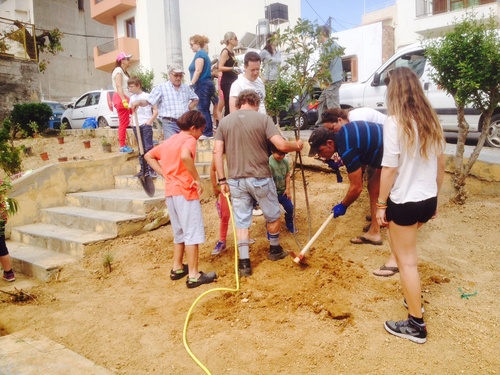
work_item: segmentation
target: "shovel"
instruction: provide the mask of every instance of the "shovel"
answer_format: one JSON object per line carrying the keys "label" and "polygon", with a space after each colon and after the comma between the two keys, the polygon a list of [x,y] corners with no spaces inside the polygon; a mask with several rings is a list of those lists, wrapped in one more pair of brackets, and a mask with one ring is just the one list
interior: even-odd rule
{"label": "shovel", "polygon": [[155,188],[153,180],[147,171],[147,163],[144,158],[144,149],[137,113],[135,110],[133,114],[136,130],[139,151],[140,157],[139,157],[141,169],[143,172],[138,177],[144,190],[149,197],[153,197],[155,194]]}
{"label": "shovel", "polygon": [[296,255],[292,252],[290,252],[290,256],[294,257],[294,262],[298,264],[304,265],[308,265],[304,262],[304,257],[306,253],[326,227],[333,218],[333,213],[331,213],[322,225],[314,235],[309,241],[298,255]]}

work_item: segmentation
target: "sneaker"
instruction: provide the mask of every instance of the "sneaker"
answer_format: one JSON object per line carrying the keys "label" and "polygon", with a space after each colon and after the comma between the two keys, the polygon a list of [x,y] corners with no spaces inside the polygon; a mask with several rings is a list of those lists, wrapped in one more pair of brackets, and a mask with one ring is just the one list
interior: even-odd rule
{"label": "sneaker", "polygon": [[276,246],[270,246],[270,250],[268,255],[267,257],[269,260],[276,261],[284,258],[288,256],[288,253],[284,251],[280,244]]}
{"label": "sneaker", "polygon": [[189,271],[188,266],[187,264],[184,264],[182,269],[176,270],[177,271],[171,270],[170,273],[170,279],[173,280],[178,280],[183,278],[188,275]]}
{"label": "sneaker", "polygon": [[255,216],[262,216],[263,214],[262,210],[258,208],[254,208],[252,211],[252,215]]}
{"label": "sneaker", "polygon": [[400,321],[386,321],[384,324],[385,329],[391,334],[403,338],[408,339],[416,343],[422,344],[427,341],[427,333],[425,324],[419,324],[410,319],[406,320]]}
{"label": "sneaker", "polygon": [[12,269],[8,272],[3,271],[3,278],[5,281],[12,282],[16,280],[15,275]]}
{"label": "sneaker", "polygon": [[206,273],[206,274],[201,271],[200,272],[200,276],[197,278],[190,278],[188,277],[186,281],[186,286],[189,288],[195,288],[203,284],[208,284],[214,282],[217,278],[217,276],[215,272]]}
{"label": "sneaker", "polygon": [[119,151],[121,152],[119,153],[132,153],[134,150],[128,146],[126,145],[127,146],[120,147]]}
{"label": "sneaker", "polygon": [[[403,304],[406,309],[408,309],[408,306],[405,298],[404,297]],[[421,309],[422,314],[426,313],[425,312],[425,309],[423,304],[422,302]]]}
{"label": "sneaker", "polygon": [[241,277],[248,277],[252,275],[252,269],[250,259],[246,258],[247,259],[239,259],[238,262],[238,268],[240,276]]}
{"label": "sneaker", "polygon": [[226,242],[224,241],[218,241],[215,246],[211,254],[212,255],[219,255],[223,252],[226,251]]}

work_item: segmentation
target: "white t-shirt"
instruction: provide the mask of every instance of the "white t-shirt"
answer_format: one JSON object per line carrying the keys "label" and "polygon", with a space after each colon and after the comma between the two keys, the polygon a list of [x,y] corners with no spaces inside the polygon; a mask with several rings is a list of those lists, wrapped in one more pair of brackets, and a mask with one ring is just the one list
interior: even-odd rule
{"label": "white t-shirt", "polygon": [[370,108],[360,107],[362,108],[356,108],[350,111],[348,115],[350,121],[364,121],[371,122],[383,125],[387,118],[387,116],[380,112],[374,109]]}
{"label": "white t-shirt", "polygon": [[248,80],[244,75],[245,74],[240,74],[237,80],[232,83],[230,91],[230,97],[236,97],[244,90],[250,89],[255,91],[259,95],[260,99],[260,103],[258,112],[263,114],[267,114],[265,107],[265,97],[266,93],[265,90],[265,86],[263,82],[260,77],[253,81]]}
{"label": "white t-shirt", "polygon": [[390,192],[390,200],[398,204],[410,202],[419,202],[437,196],[437,177],[438,155],[431,153],[428,159],[424,159],[420,154],[420,143],[417,134],[415,137],[415,151],[412,153],[405,150],[403,141],[399,139],[398,128],[395,118],[392,116],[387,118],[383,130],[384,151],[382,162],[382,167],[390,167],[397,168],[397,172],[394,183]]}
{"label": "white t-shirt", "polygon": [[[138,106],[137,109],[137,113],[139,124],[140,125],[144,125],[152,116],[152,106],[148,104],[147,106]],[[148,93],[144,92],[140,93],[142,94],[134,94],[130,97],[129,102],[131,104],[136,101],[140,100],[144,100],[148,101],[149,95]]]}
{"label": "white t-shirt", "polygon": [[122,85],[123,93],[129,98],[131,94],[128,89],[128,83],[129,77],[126,75],[121,67],[117,67],[113,70],[112,75],[112,82],[113,88],[116,93],[117,89],[116,84],[116,79],[115,79],[117,74],[121,74],[122,76]]}

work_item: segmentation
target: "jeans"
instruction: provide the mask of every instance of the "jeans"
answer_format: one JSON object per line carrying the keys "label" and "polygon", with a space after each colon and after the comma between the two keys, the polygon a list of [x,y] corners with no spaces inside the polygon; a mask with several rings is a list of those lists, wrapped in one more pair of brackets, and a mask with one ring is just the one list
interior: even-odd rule
{"label": "jeans", "polygon": [[195,93],[199,98],[198,106],[198,110],[203,114],[206,120],[206,125],[203,134],[204,136],[211,137],[213,136],[213,131],[212,118],[210,113],[210,109],[211,99],[215,91],[215,87],[212,81],[209,79],[204,81],[198,82],[195,85],[194,89]]}
{"label": "jeans", "polygon": [[331,84],[322,92],[318,100],[318,118],[315,125],[322,125],[322,113],[327,109],[340,108],[339,90],[343,81],[339,81]]}
{"label": "jeans", "polygon": [[[144,159],[144,155],[153,148],[153,130],[152,126],[146,125],[140,125],[140,133],[142,141],[143,151],[143,155],[139,155],[140,164],[141,168],[141,173],[152,172],[153,170]],[[136,137],[139,146],[139,140],[137,136],[137,131],[135,126],[133,129],[134,134]],[[147,170],[143,170],[145,166]]]}
{"label": "jeans", "polygon": [[180,133],[180,129],[177,125],[176,122],[170,121],[171,120],[162,119],[162,127],[163,131],[164,139],[165,140],[176,134]]}
{"label": "jeans", "polygon": [[278,194],[278,200],[281,205],[285,211],[285,220],[286,226],[289,231],[293,232],[294,225],[293,224],[293,217],[294,207],[291,199],[287,196],[283,194]]}

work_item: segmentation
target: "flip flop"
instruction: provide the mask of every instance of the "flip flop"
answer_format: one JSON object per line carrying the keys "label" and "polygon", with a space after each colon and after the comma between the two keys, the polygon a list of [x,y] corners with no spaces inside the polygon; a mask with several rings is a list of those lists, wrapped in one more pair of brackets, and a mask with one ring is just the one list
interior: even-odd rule
{"label": "flip flop", "polygon": [[398,267],[392,267],[386,266],[385,264],[378,269],[379,270],[374,270],[372,273],[377,276],[385,277],[389,277],[394,275],[399,272],[399,271]]}
{"label": "flip flop", "polygon": [[350,240],[351,243],[356,244],[366,244],[377,245],[381,245],[383,244],[383,240],[375,241],[369,239],[363,236],[359,236]]}

